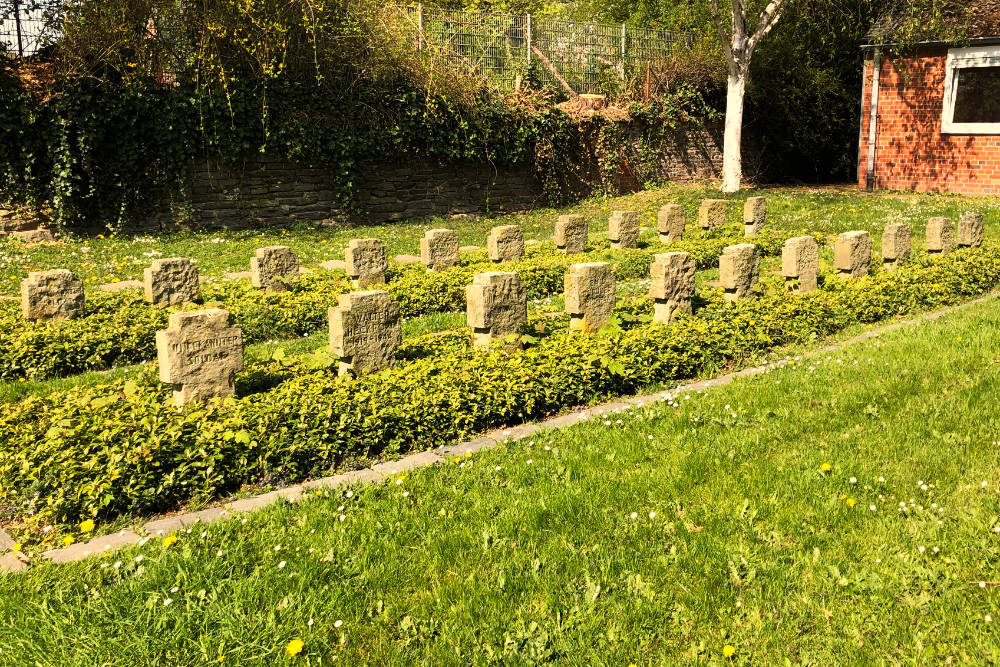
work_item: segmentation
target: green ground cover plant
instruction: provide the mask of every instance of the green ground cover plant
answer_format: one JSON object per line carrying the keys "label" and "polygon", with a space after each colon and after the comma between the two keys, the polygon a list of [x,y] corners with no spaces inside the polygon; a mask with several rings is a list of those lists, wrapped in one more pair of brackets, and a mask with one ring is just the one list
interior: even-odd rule
{"label": "green ground cover plant", "polygon": [[[539,664],[767,664],[988,663],[1000,660],[996,621],[1000,451],[996,446],[1000,423],[989,397],[999,395],[1000,316],[994,299],[929,323],[913,326],[703,393],[693,392],[449,461],[444,467],[408,472],[375,487],[324,491],[247,516],[185,531],[107,556],[0,578],[0,653],[14,664],[278,664]],[[298,639],[302,654],[290,660],[285,647]]]}
{"label": "green ground cover plant", "polygon": [[179,411],[167,401],[165,387],[128,381],[26,399],[0,417],[0,495],[14,517],[70,523],[87,518],[105,519],[165,509],[188,499],[212,497],[261,480],[273,483],[321,475],[349,461],[406,452],[443,444],[487,428],[525,421],[603,397],[632,393],[648,386],[740,364],[778,346],[811,341],[859,322],[870,322],[959,301],[995,288],[1000,280],[1000,248],[991,242],[981,249],[959,251],[939,259],[924,257],[898,271],[851,281],[831,280],[824,290],[801,297],[770,293],[757,300],[709,304],[696,316],[669,325],[649,324],[611,331],[601,336],[551,334],[520,352],[459,350],[414,361],[403,367],[354,380],[333,377],[323,370],[294,377],[265,392]]}
{"label": "green ground cover plant", "polygon": [[[166,327],[170,310],[154,308],[134,291],[111,294],[96,291],[89,296],[87,316],[73,321],[36,323],[25,321],[16,301],[0,301],[0,380],[40,380],[146,361],[155,356],[155,331]],[[318,331],[326,326],[328,309],[337,304],[338,296],[351,288],[342,271],[330,272],[322,270],[300,278],[288,292],[263,294],[244,279],[204,283],[202,290],[203,302],[228,309],[243,329],[246,343],[298,337]],[[701,268],[716,265],[723,248],[741,239],[735,231],[713,233],[705,237],[633,250],[609,250],[606,242],[585,255],[569,256],[557,253],[552,243],[535,245],[522,261],[507,264],[502,269],[517,272],[532,299],[560,293],[566,268],[575,261],[611,261],[621,280],[646,278],[654,254],[677,249],[690,252]],[[477,273],[497,268],[480,253],[471,253],[461,265],[438,273],[428,273],[422,265],[398,265],[389,272],[387,289],[400,304],[404,318],[465,308],[465,288]],[[773,231],[760,236],[756,241],[764,253],[772,255],[780,251],[783,238]]]}

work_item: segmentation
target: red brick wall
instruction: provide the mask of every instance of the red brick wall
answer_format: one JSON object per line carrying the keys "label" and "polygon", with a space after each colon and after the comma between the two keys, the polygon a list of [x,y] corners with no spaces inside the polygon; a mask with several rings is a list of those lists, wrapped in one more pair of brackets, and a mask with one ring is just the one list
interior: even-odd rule
{"label": "red brick wall", "polygon": [[[915,57],[900,57],[890,54],[884,55],[880,73],[874,181],[875,189],[886,189],[960,193],[973,195],[1000,194],[1000,136],[970,135],[941,135],[941,121],[947,48],[922,49]],[[859,160],[859,186],[865,188],[869,148],[868,140],[871,111],[871,92],[873,62],[870,56],[865,65],[865,80]]]}

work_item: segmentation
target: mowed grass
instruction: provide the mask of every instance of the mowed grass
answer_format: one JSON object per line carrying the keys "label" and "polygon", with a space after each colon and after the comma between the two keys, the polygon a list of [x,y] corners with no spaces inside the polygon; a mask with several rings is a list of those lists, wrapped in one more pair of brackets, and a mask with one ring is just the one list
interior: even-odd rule
{"label": "mowed grass", "polygon": [[[350,664],[631,664],[981,664],[999,661],[1000,479],[1000,312],[996,298],[949,315],[703,393],[693,392],[452,460],[446,466],[401,474],[375,487],[344,489],[181,533],[170,547],[157,537],[140,547],[68,566],[41,566],[24,575],[0,577],[0,655],[7,664]],[[299,657],[287,658],[286,645],[297,638],[305,644]]]}
{"label": "mowed grass", "polygon": [[956,220],[965,210],[978,210],[986,216],[987,236],[1000,238],[1000,198],[906,193],[865,193],[851,187],[825,188],[766,188],[722,196],[713,185],[669,185],[615,198],[595,197],[567,207],[535,209],[529,212],[492,216],[441,217],[381,224],[322,226],[311,223],[263,230],[174,232],[134,236],[113,236],[70,239],[55,245],[26,246],[15,240],[0,240],[0,294],[17,295],[20,281],[31,271],[62,267],[74,271],[91,289],[102,283],[142,279],[143,270],[156,258],[180,256],[195,259],[203,276],[221,278],[227,272],[249,270],[249,261],[257,248],[277,244],[290,246],[305,267],[315,267],[326,260],[343,258],[347,244],[353,238],[378,237],[387,244],[390,254],[419,254],[419,241],[425,230],[440,227],[455,228],[462,244],[484,247],[492,226],[514,224],[521,226],[527,239],[550,240],[559,214],[580,212],[590,220],[592,239],[605,238],[609,213],[619,208],[641,212],[645,240],[654,245],[656,213],[663,204],[674,202],[687,206],[689,227],[695,227],[700,199],[727,197],[734,201],[729,213],[731,222],[742,221],[742,202],[749,196],[767,196],[769,208],[768,224],[774,228],[795,233],[807,229],[832,234],[855,229],[871,231],[876,250],[880,247],[881,233],[887,223],[902,222],[912,225],[916,242],[922,240],[927,219],[941,214]]}

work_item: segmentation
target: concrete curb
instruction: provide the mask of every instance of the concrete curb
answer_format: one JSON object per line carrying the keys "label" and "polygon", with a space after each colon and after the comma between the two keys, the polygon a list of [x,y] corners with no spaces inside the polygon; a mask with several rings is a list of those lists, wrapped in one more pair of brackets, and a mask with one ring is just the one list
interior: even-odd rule
{"label": "concrete curb", "polygon": [[[443,464],[446,456],[459,456],[495,447],[503,442],[523,439],[544,430],[567,427],[590,418],[667,399],[683,392],[705,390],[727,385],[740,378],[756,376],[785,365],[784,360],[772,364],[750,367],[714,378],[693,382],[655,393],[621,399],[608,403],[581,409],[538,422],[492,431],[477,439],[410,455],[398,460],[379,463],[369,468],[315,480],[227,503],[222,506],[150,521],[143,525],[144,530],[152,537],[163,536],[198,523],[207,524],[239,514],[256,511],[283,500],[294,503],[307,489],[331,489],[357,484],[371,484],[409,470]],[[72,562],[149,540],[128,529],[120,532],[63,548],[46,551],[41,556],[54,564]],[[998,298],[995,292],[966,303],[927,313],[917,317],[873,328],[852,338],[805,353],[802,357],[811,357],[839,350],[902,328],[936,320],[952,313]],[[0,555],[0,573],[23,572],[28,566],[25,557],[19,553],[10,552]],[[0,528],[0,552],[9,550],[15,542]]]}

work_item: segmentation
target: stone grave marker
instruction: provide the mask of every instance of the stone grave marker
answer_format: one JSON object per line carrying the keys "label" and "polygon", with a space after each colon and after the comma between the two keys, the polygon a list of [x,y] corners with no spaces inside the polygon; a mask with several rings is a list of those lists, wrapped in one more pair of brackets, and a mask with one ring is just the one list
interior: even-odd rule
{"label": "stone grave marker", "polygon": [[608,234],[612,248],[625,249],[636,248],[640,230],[640,219],[637,211],[614,211],[609,220],[609,229]]}
{"label": "stone grave marker", "polygon": [[26,319],[34,321],[60,321],[78,318],[84,314],[85,302],[83,282],[76,278],[69,270],[60,269],[32,272],[22,281],[20,285],[22,313]]}
{"label": "stone grave marker", "polygon": [[836,240],[834,251],[834,263],[839,275],[850,278],[859,278],[868,274],[871,259],[872,241],[869,233],[865,231],[850,231],[839,234]]}
{"label": "stone grave marker", "polygon": [[692,300],[695,293],[695,285],[696,263],[687,252],[670,252],[656,255],[651,266],[651,279],[650,295],[654,300],[654,322],[671,323],[679,313],[692,314]]}
{"label": "stone grave marker", "polygon": [[570,329],[591,332],[596,331],[606,324],[616,303],[615,278],[610,263],[604,262],[571,264],[564,280],[565,292],[565,309],[570,315]]}
{"label": "stone grave marker", "polygon": [[908,260],[911,250],[911,230],[908,225],[901,223],[895,223],[886,226],[882,238],[882,254],[884,266],[888,271],[893,271]]}
{"label": "stone grave marker", "polygon": [[976,212],[967,212],[961,216],[958,224],[957,243],[958,247],[981,247],[984,237],[984,218],[983,214]]}
{"label": "stone grave marker", "polygon": [[567,254],[577,254],[585,251],[588,239],[589,230],[587,221],[583,216],[574,214],[559,216],[555,227],[554,240],[555,244],[559,250]]}
{"label": "stone grave marker", "polygon": [[160,381],[174,385],[175,402],[181,406],[214,398],[226,398],[234,393],[234,376],[244,365],[242,328],[234,324],[228,311],[221,309],[209,309],[200,311],[174,313],[170,316],[168,329],[156,332],[156,342]]}
{"label": "stone grave marker", "polygon": [[751,197],[746,200],[744,208],[745,237],[753,237],[757,235],[763,227],[766,221],[767,211],[767,205],[766,198],[762,197]]}
{"label": "stone grave marker", "polygon": [[199,273],[197,268],[188,258],[167,258],[154,260],[151,267],[144,270],[144,293],[146,301],[157,306],[170,306],[198,301],[200,297],[200,288]]}
{"label": "stone grave marker", "polygon": [[783,246],[781,274],[785,277],[788,289],[800,295],[817,289],[818,283],[819,261],[819,252],[817,243],[812,236],[803,236],[788,239]]}
{"label": "stone grave marker", "polygon": [[358,376],[379,371],[392,366],[394,353],[402,341],[400,306],[386,291],[374,290],[341,294],[338,299],[338,306],[329,309],[330,351],[340,359],[339,374]]}
{"label": "stone grave marker", "polygon": [[952,252],[954,245],[954,241],[955,231],[953,222],[949,219],[945,217],[936,217],[929,220],[926,227],[926,246],[928,254],[943,255]]}
{"label": "stone grave marker", "polygon": [[473,283],[466,288],[467,304],[467,323],[474,331],[474,346],[488,346],[495,339],[500,339],[517,332],[521,324],[527,320],[527,308],[526,291],[515,272],[486,272],[475,275]]}
{"label": "stone grave marker", "polygon": [[442,271],[455,265],[459,260],[459,241],[455,231],[448,229],[433,229],[427,231],[420,244],[422,261],[430,271]]}
{"label": "stone grave marker", "polygon": [[719,228],[725,225],[729,200],[719,199],[706,199],[701,202],[698,216],[699,226],[704,229],[710,230]]}
{"label": "stone grave marker", "polygon": [[759,268],[760,258],[755,244],[739,244],[726,247],[720,258],[720,281],[725,291],[725,299],[734,300],[745,298],[757,283],[759,276]]}
{"label": "stone grave marker", "polygon": [[661,243],[670,243],[682,240],[686,225],[686,213],[684,207],[678,204],[667,204],[660,209],[657,215],[657,227],[659,235],[659,239]]}
{"label": "stone grave marker", "polygon": [[386,280],[385,275],[388,268],[388,259],[387,248],[381,240],[375,238],[351,239],[345,253],[345,271],[358,287],[365,287],[378,284],[384,284]]}
{"label": "stone grave marker", "polygon": [[269,246],[257,250],[255,256],[251,260],[251,280],[253,287],[270,291],[279,292],[288,291],[287,283],[299,275],[298,257],[287,246]]}
{"label": "stone grave marker", "polygon": [[497,263],[504,262],[518,261],[524,256],[525,248],[525,241],[523,232],[519,226],[511,225],[494,227],[487,238],[487,247],[490,260]]}

